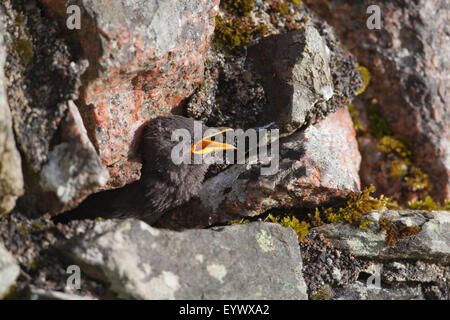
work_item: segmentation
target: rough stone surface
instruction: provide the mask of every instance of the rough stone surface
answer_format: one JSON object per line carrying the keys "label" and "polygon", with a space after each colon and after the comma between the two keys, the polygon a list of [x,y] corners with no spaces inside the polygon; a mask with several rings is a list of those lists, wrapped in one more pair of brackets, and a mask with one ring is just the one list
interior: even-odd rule
{"label": "rough stone surface", "polygon": [[280,158],[278,170],[272,175],[261,175],[261,165],[234,165],[204,182],[199,198],[192,201],[180,210],[167,213],[157,225],[161,226],[167,226],[179,228],[206,226],[216,223],[221,223],[246,216],[256,216],[272,208],[313,207],[333,202],[344,197],[350,193],[359,190],[360,184],[358,172],[359,168],[360,156],[351,119],[346,109],[341,109],[337,112],[329,115],[319,123],[284,139],[280,140]]}
{"label": "rough stone surface", "polygon": [[153,299],[306,299],[306,288],[301,273],[302,263],[296,234],[292,230],[275,224],[257,223],[224,227],[208,230],[194,230],[179,232],[155,229],[140,221],[134,220],[98,222],[94,228],[82,236],[71,241],[61,249],[61,253],[82,267],[85,272],[110,283],[112,291],[122,298]]}
{"label": "rough stone surface", "polygon": [[0,298],[2,298],[7,292],[9,288],[14,282],[19,274],[20,269],[16,262],[14,258],[4,247],[2,243],[0,243]]}
{"label": "rough stone surface", "polygon": [[[50,208],[54,211],[60,211],[66,209],[72,204],[80,202],[80,199],[92,192],[97,191],[99,187],[105,185],[109,177],[108,171],[102,164],[98,156],[94,147],[90,141],[78,110],[75,104],[69,100],[67,108],[67,113],[61,127],[60,142],[49,152],[48,161],[42,168],[40,173],[39,186],[42,191],[46,193],[45,202],[42,206]],[[50,200],[55,204],[49,205]]]}
{"label": "rough stone surface", "polygon": [[[302,4],[285,3],[288,7],[285,13],[278,11],[276,2],[263,1],[255,2],[253,12],[247,17],[241,17],[221,7],[219,14],[221,21],[231,21],[235,23],[235,28],[245,30],[252,29],[250,42],[244,44],[232,52],[214,44],[208,53],[204,83],[190,98],[186,110],[189,116],[203,121],[211,126],[228,126],[245,129],[256,126],[261,126],[277,120],[282,129],[292,130],[306,123],[313,124],[338,108],[347,106],[353,98],[355,91],[362,87],[362,78],[355,66],[356,59],[343,49],[330,26],[316,18],[312,12]],[[324,99],[319,87],[327,87],[332,88],[324,93],[327,99]],[[258,28],[265,29],[263,33],[257,32]],[[217,44],[217,36],[214,43]]]}
{"label": "rough stone surface", "polygon": [[386,287],[367,286],[366,283],[358,281],[352,284],[336,290],[334,300],[425,300],[424,294],[420,285],[408,286],[405,285],[392,288]]}
{"label": "rough stone surface", "polygon": [[5,16],[0,7],[0,215],[7,213],[13,209],[17,199],[23,192],[23,180],[20,155],[16,147],[12,127],[11,116],[6,93],[6,80],[4,74],[4,67],[6,55],[3,38],[5,30]]}
{"label": "rough stone surface", "polygon": [[334,88],[330,71],[330,52],[316,28],[312,26],[305,26],[304,28],[281,35],[270,36],[262,39],[260,43],[249,48],[248,53],[248,58],[258,74],[262,79],[266,93],[268,97],[269,105],[263,115],[268,123],[274,119],[283,132],[291,132],[306,124],[309,114],[315,111],[317,102],[327,102],[334,94]]}
{"label": "rough stone surface", "polygon": [[433,194],[440,201],[450,196],[450,164],[449,59],[449,31],[448,23],[450,11],[450,4],[444,0],[432,0],[408,1],[396,0],[377,3],[380,8],[382,20],[382,27],[379,31],[366,28],[366,8],[373,3],[369,1],[351,1],[345,0],[321,1],[305,1],[333,25],[345,44],[371,72],[372,80],[366,95],[379,99],[380,111],[396,133],[406,137],[412,144],[417,156],[417,165],[424,171],[428,173],[434,185]]}
{"label": "rough stone surface", "polygon": [[[99,179],[94,183],[98,176],[104,175],[104,169],[98,166],[93,170],[91,159],[98,157],[95,150],[91,147],[89,157],[86,153],[86,139],[82,141],[74,136],[82,133],[68,133],[71,131],[84,130],[82,122],[73,118],[76,107],[69,108],[69,100],[76,100],[81,82],[80,78],[87,64],[77,58],[63,36],[65,30],[57,24],[56,20],[46,16],[36,2],[19,1],[3,1],[0,5],[0,10],[5,11],[7,18],[3,19],[5,30],[5,43],[8,54],[6,59],[5,70],[8,102],[10,107],[17,145],[21,152],[25,187],[25,193],[18,203],[18,207],[30,214],[49,211],[56,212],[69,207],[73,203],[81,201],[83,194],[91,192],[106,182]],[[69,182],[76,185],[68,192],[67,185],[58,185],[68,181],[62,176],[79,177],[91,176],[89,182],[80,180]],[[83,149],[84,160],[71,163],[59,163],[62,157],[70,158]],[[57,176],[51,176],[52,182],[48,181],[48,174],[51,170],[55,174],[55,166],[59,167]],[[58,144],[63,142],[71,143],[64,148]]]}
{"label": "rough stone surface", "polygon": [[[372,212],[362,218],[374,222],[370,226],[371,232],[365,231],[348,224],[340,223],[335,223],[321,226],[315,230],[322,233],[329,238],[332,243],[338,248],[348,250],[355,256],[384,260],[404,259],[430,261],[435,261],[447,266],[450,262],[450,212],[444,211],[434,211],[430,212],[405,210],[406,211],[388,210],[383,210]],[[379,221],[383,216],[395,223],[399,223],[408,226],[420,226],[420,231],[415,235],[398,239],[394,247],[390,247],[386,241],[384,232],[379,232]]]}
{"label": "rough stone surface", "polygon": [[[92,141],[98,150],[103,164],[109,167],[111,176],[110,187],[117,187],[138,179],[141,165],[133,158],[133,139],[144,122],[157,116],[180,111],[176,109],[185,98],[192,94],[203,78],[205,55],[209,47],[209,41],[214,28],[214,18],[218,10],[218,0],[184,0],[118,1],[111,0],[105,1],[82,0],[75,2],[80,6],[82,15],[82,28],[72,33],[73,38],[89,61],[89,67],[83,81],[80,110]],[[65,24],[67,1],[40,0],[50,10],[58,15]]]}

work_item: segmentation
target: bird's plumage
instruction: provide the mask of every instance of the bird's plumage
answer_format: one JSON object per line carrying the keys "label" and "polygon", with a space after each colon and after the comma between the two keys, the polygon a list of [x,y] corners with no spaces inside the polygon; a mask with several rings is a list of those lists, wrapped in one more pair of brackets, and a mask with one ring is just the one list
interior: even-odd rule
{"label": "bird's plumage", "polygon": [[[154,222],[166,211],[181,205],[198,193],[209,165],[204,163],[200,164],[175,164],[171,159],[172,148],[179,142],[172,140],[172,134],[175,129],[187,129],[194,138],[194,121],[181,116],[172,115],[164,117],[158,117],[148,122],[143,129],[140,151],[143,160],[141,179],[122,188],[97,193],[90,196],[76,208],[56,218],[57,221],[66,221],[74,219],[102,217],[107,218],[125,218],[134,217],[144,219],[150,223]],[[202,132],[206,131],[207,127],[202,125]],[[187,141],[192,146],[193,141]]]}

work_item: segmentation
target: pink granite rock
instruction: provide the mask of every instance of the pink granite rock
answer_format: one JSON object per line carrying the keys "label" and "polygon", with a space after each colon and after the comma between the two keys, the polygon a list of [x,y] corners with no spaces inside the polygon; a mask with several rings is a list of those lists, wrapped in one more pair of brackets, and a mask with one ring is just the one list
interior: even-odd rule
{"label": "pink granite rock", "polygon": [[[143,123],[157,116],[178,112],[177,108],[183,100],[189,96],[201,82],[203,77],[205,57],[215,25],[214,18],[218,11],[218,0],[191,0],[181,3],[177,0],[123,1],[106,0],[102,1],[83,0],[76,2],[81,8],[81,29],[72,31],[72,37],[81,49],[83,55],[88,58],[90,66],[84,78],[79,107],[90,137],[98,151],[104,165],[108,167],[110,174],[109,188],[117,187],[138,179],[140,168],[139,162],[133,160],[133,141],[139,138],[134,136]],[[40,0],[52,12],[56,13],[64,24],[67,16],[66,11],[67,0]]]}
{"label": "pink granite rock", "polygon": [[382,25],[380,30],[366,28],[366,21],[369,17],[366,11],[373,1],[328,0],[324,1],[306,0],[307,4],[325,18],[331,24],[350,51],[356,55],[361,63],[370,69],[372,76],[372,82],[364,96],[378,99],[381,114],[389,123],[394,132],[406,137],[412,144],[416,155],[416,164],[428,174],[434,186],[432,194],[438,201],[450,197],[450,134],[449,53],[450,47],[448,23],[450,15],[450,3],[445,0],[431,0],[409,1],[394,0],[375,3],[380,9]]}

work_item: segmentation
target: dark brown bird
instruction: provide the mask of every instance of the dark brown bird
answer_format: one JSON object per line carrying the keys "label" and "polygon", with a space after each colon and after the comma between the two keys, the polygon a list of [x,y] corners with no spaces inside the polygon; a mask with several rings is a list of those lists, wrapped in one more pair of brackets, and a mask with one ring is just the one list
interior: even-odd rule
{"label": "dark brown bird", "polygon": [[[127,218],[134,217],[143,219],[149,223],[155,222],[165,211],[179,206],[198,194],[209,165],[205,163],[197,164],[175,164],[172,160],[171,155],[173,147],[181,142],[172,140],[172,134],[175,129],[187,129],[194,139],[194,121],[181,116],[172,115],[164,117],[159,117],[148,122],[143,129],[142,139],[140,149],[142,161],[141,179],[122,188],[100,192],[90,196],[76,208],[55,218],[55,222],[65,222],[76,219],[101,217],[108,218]],[[232,145],[207,140],[207,137],[197,141],[184,141],[191,152],[185,156],[192,157],[193,153],[209,153],[217,150],[236,149]],[[209,127],[202,125],[203,134]],[[220,130],[219,133],[227,130]]]}

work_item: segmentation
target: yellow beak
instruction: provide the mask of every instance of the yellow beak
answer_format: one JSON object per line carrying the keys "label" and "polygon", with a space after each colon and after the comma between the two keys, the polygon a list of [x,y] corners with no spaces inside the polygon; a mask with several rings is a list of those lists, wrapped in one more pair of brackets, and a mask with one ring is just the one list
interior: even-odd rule
{"label": "yellow beak", "polygon": [[230,130],[232,130],[231,128],[227,128],[218,132],[203,138],[199,141],[194,144],[191,149],[191,153],[196,154],[207,154],[215,151],[224,150],[234,150],[237,148],[233,146],[228,144],[217,142],[211,140],[207,140],[207,139],[218,135]]}

